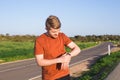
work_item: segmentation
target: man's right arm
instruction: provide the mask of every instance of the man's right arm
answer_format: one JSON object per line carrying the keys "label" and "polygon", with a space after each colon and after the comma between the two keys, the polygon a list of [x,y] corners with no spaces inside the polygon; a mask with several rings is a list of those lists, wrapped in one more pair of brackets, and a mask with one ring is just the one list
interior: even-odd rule
{"label": "man's right arm", "polygon": [[54,59],[50,59],[49,61],[49,59],[45,59],[43,58],[43,54],[39,54],[41,55],[35,55],[36,59],[37,62],[39,66],[47,66],[58,63],[63,63],[65,58],[64,56]]}

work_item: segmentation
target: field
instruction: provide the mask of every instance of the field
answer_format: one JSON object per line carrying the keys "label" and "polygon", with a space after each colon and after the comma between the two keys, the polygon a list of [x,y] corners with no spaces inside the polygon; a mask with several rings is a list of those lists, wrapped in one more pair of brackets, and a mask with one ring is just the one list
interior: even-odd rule
{"label": "field", "polygon": [[3,41],[1,42],[0,43],[0,62],[5,62],[19,60],[23,59],[32,58],[34,57],[33,52],[34,43],[32,42],[15,42],[7,41]]}
{"label": "field", "polygon": [[[21,60],[23,59],[34,58],[34,42],[29,42],[31,41],[25,42],[27,41],[23,42],[19,42],[7,41],[1,41],[0,44],[0,63],[12,61]],[[93,42],[81,42],[83,43],[79,42],[76,42],[77,45],[82,49],[83,49],[93,46],[97,45],[99,43]],[[67,48],[66,49],[67,51],[71,51]]]}

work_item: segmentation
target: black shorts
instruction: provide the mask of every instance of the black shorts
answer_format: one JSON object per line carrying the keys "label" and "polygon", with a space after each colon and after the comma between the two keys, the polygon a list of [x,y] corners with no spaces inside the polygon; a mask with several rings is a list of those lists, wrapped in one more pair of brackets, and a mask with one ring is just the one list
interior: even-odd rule
{"label": "black shorts", "polygon": [[68,75],[62,77],[58,79],[55,80],[71,80],[70,77],[69,73]]}

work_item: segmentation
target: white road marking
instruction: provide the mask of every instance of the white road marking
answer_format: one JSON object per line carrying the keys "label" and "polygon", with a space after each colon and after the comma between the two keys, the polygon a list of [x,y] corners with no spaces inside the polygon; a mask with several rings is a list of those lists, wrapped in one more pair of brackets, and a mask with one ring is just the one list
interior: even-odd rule
{"label": "white road marking", "polygon": [[10,62],[0,63],[0,65],[8,64],[13,63],[22,62],[23,61],[27,61],[35,59],[36,58],[32,58],[28,59],[20,60]]}
{"label": "white road marking", "polygon": [[34,64],[26,65],[27,66],[22,66],[14,68],[13,68],[2,70],[0,72],[5,72],[14,70],[24,68],[32,65],[36,65],[35,62]]}
{"label": "white road marking", "polygon": [[39,78],[40,80],[41,76],[42,75],[38,76],[28,79],[29,80],[33,80]]}

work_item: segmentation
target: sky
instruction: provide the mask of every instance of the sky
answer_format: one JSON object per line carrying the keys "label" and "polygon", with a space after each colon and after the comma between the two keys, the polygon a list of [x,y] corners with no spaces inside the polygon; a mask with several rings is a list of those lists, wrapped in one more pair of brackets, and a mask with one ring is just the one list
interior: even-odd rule
{"label": "sky", "polygon": [[53,15],[57,16],[60,20],[62,25],[61,27],[61,31],[65,33],[67,35],[71,37],[77,35],[83,35],[81,36],[90,35],[107,35],[105,34],[114,35],[120,35],[120,0],[0,0],[0,34],[4,34],[8,33],[11,35],[27,35],[25,34],[34,35],[39,35],[45,32],[46,32],[45,27],[45,20],[46,20],[48,16]]}

